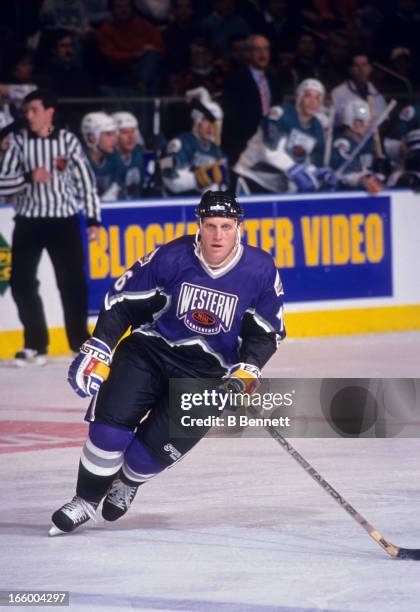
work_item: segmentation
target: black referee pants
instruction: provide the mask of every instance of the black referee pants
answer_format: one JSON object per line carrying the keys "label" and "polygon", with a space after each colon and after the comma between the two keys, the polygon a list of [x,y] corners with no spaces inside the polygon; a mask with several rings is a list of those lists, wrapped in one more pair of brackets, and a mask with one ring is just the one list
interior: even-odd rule
{"label": "black referee pants", "polygon": [[24,329],[24,347],[36,350],[41,353],[47,353],[49,341],[47,325],[42,302],[38,290],[37,271],[42,252],[46,248],[52,262],[63,308],[65,327],[70,348],[77,353],[80,346],[89,336],[87,325],[87,287],[84,266],[84,255],[78,216],[67,218],[48,218],[36,219],[16,216],[12,242],[12,266],[10,282],[12,294],[18,310],[19,317]]}

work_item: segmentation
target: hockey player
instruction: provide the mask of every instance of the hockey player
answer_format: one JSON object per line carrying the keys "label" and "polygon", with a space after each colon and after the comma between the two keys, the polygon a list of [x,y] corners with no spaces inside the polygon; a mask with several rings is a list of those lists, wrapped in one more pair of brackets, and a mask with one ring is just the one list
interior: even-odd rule
{"label": "hockey player", "polygon": [[[175,463],[198,442],[199,438],[183,437],[168,401],[168,379],[215,378],[227,377],[247,393],[254,389],[261,374],[261,369],[273,354],[285,333],[283,322],[283,291],[278,272],[271,257],[259,249],[241,244],[240,228],[243,212],[234,197],[222,191],[204,193],[197,209],[198,230],[195,236],[183,236],[143,257],[119,278],[107,294],[92,337],[84,344],[69,370],[69,383],[81,397],[94,396],[85,419],[89,421],[89,436],[82,451],[75,497],[52,515],[51,535],[72,531],[95,516],[96,509],[103,498],[102,516],[109,521],[117,520],[127,511],[140,485]],[[131,324],[131,334],[115,347],[121,336]]]}
{"label": "hockey player", "polygon": [[[333,170],[337,170],[349,157],[360,142],[369,128],[372,120],[369,105],[363,100],[353,99],[346,104],[343,113],[344,132],[338,137],[334,139],[332,149],[331,166]],[[385,159],[377,160],[375,156],[375,144],[372,136],[346,169],[339,182],[339,187],[346,189],[364,188],[369,194],[376,194],[384,188],[387,177],[384,172],[383,168],[387,164]]]}
{"label": "hockey player", "polygon": [[112,118],[115,120],[118,131],[118,152],[124,172],[124,182],[122,188],[122,197],[125,199],[131,199],[140,198],[142,191],[144,174],[143,169],[144,162],[143,151],[143,139],[140,133],[137,119],[132,113],[126,112],[117,112],[112,114]]}
{"label": "hockey player", "polygon": [[227,160],[220,148],[220,138],[223,115],[221,107],[211,99],[208,92],[205,88],[201,87],[194,90],[190,90],[186,95],[191,104],[191,115],[193,127],[191,132],[183,133],[169,142],[160,163],[163,183],[168,195],[190,195],[203,192],[210,189],[224,189],[228,187]]}
{"label": "hockey player", "polygon": [[410,189],[416,193],[420,193],[420,129],[414,129],[407,133],[403,139],[403,147],[406,152],[404,156],[402,166],[395,171],[390,177],[387,186],[389,187],[406,188]]}
{"label": "hockey player", "polygon": [[92,112],[84,116],[81,126],[81,131],[87,148],[86,151],[87,156],[96,178],[98,193],[102,201],[110,201],[118,199],[121,195],[125,172],[116,151],[117,143],[117,126],[115,120],[109,115],[103,112]]}
{"label": "hockey player", "polygon": [[405,157],[409,150],[406,145],[405,137],[411,132],[420,128],[420,103],[419,102],[403,107],[396,118],[392,123],[384,143],[388,154],[396,163],[403,163]]}
{"label": "hockey player", "polygon": [[268,115],[262,119],[256,134],[249,140],[245,150],[234,167],[234,171],[238,178],[236,189],[238,193],[278,192],[290,191],[311,192],[318,189],[324,153],[324,138],[322,125],[316,115],[323,101],[325,92],[322,84],[317,79],[304,79],[297,88],[295,105],[288,103],[272,107]]}

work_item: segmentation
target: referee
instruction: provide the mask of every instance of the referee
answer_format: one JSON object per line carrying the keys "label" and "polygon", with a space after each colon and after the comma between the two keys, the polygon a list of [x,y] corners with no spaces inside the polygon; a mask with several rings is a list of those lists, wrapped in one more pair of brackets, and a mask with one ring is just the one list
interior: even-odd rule
{"label": "referee", "polygon": [[53,126],[56,101],[48,92],[37,90],[27,95],[23,102],[23,110],[28,128],[18,132],[3,158],[0,167],[0,195],[13,196],[16,203],[15,225],[12,242],[12,267],[10,283],[12,293],[24,331],[24,348],[15,354],[15,365],[45,365],[49,342],[48,331],[42,302],[38,290],[37,270],[42,252],[46,248],[53,265],[63,307],[66,332],[71,351],[77,352],[82,343],[90,336],[87,327],[87,286],[84,268],[84,255],[78,213],[79,207],[83,209],[87,219],[88,240],[96,240],[99,234],[100,208],[94,177],[82,152],[81,144],[73,133]]}

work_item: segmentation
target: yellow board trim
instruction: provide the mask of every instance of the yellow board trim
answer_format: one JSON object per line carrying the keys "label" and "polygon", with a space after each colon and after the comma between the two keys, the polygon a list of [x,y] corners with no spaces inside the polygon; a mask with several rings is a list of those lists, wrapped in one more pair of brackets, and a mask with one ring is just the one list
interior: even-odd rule
{"label": "yellow board trim", "polygon": [[[351,334],[412,331],[420,330],[420,305],[379,307],[303,312],[292,312],[286,313],[286,324],[288,338],[328,336]],[[21,331],[14,330],[12,331],[0,331],[0,359],[9,359],[13,357],[14,353],[23,347],[23,335]],[[50,340],[49,355],[64,355],[70,353],[65,334],[64,328],[53,328],[49,330]]]}
{"label": "yellow board trim", "polygon": [[400,306],[378,307],[302,312],[285,313],[285,323],[288,337],[300,337],[331,336],[347,334],[354,334],[411,331],[420,330],[420,305],[412,305],[408,306]]}

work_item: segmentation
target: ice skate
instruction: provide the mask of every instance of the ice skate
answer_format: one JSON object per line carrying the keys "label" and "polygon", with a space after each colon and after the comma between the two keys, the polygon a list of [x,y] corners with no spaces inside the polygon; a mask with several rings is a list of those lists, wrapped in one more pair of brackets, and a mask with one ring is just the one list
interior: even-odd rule
{"label": "ice skate", "polygon": [[14,360],[13,364],[19,367],[34,366],[44,366],[47,362],[46,355],[42,354],[35,350],[27,348],[23,348],[15,354]]}
{"label": "ice skate", "polygon": [[136,485],[130,485],[124,482],[121,478],[118,477],[114,479],[105,499],[102,508],[102,515],[105,520],[110,521],[114,521],[122,517],[128,510],[137,492],[140,483]]}
{"label": "ice skate", "polygon": [[49,536],[54,536],[71,532],[75,529],[91,519],[96,520],[95,517],[96,509],[98,505],[97,503],[89,502],[78,496],[74,496],[72,500],[64,505],[52,515],[52,520],[53,524],[49,531]]}

